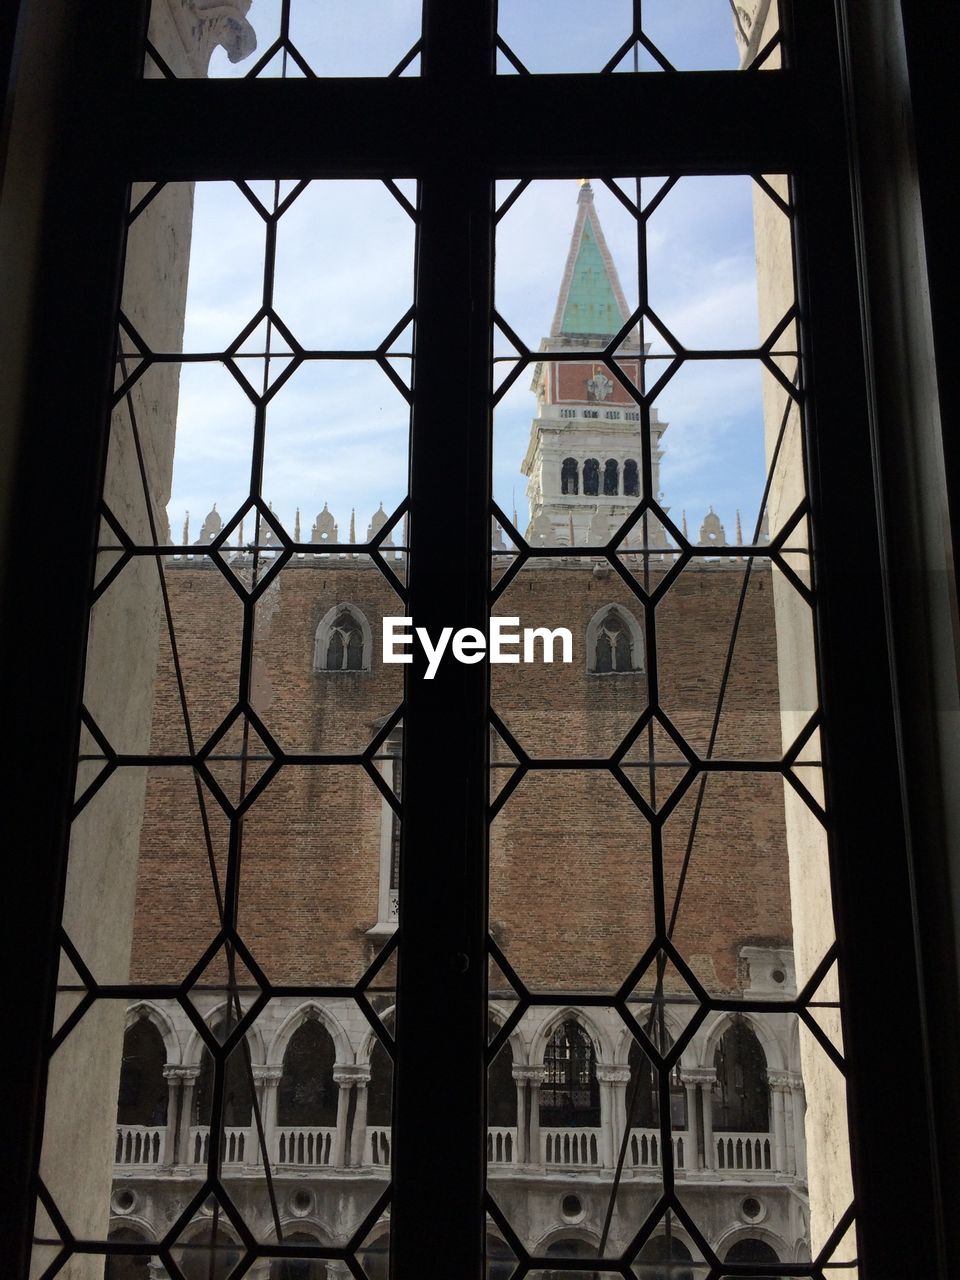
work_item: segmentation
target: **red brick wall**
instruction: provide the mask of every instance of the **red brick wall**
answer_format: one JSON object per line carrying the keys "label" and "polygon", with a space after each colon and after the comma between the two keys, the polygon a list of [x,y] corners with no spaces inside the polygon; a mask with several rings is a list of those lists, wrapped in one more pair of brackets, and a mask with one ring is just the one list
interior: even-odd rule
{"label": "red brick wall", "polygon": [[[615,989],[651,939],[654,926],[650,826],[608,771],[531,772],[493,824],[491,846],[491,926],[520,975],[535,989]],[[243,820],[238,916],[241,935],[269,978],[276,983],[346,984],[357,980],[373,954],[366,932],[377,921],[382,799],[358,764],[287,766],[274,778]],[[403,667],[380,665],[380,618],[403,610],[384,578],[372,569],[302,564],[285,569],[257,607],[253,702],[270,733],[289,752],[359,753],[401,700]],[[493,706],[531,757],[608,757],[647,705],[646,674],[600,676],[587,672],[584,633],[595,612],[610,601],[622,602],[643,623],[642,607],[613,572],[598,577],[591,562],[527,566],[499,600],[496,613],[520,616],[522,626],[568,626],[574,635],[574,664],[493,666]],[[701,980],[714,990],[737,989],[739,945],[789,942],[790,921],[781,782],[777,776],[729,773],[709,777],[674,939]],[[217,930],[217,914],[195,785],[188,769],[155,769],[149,783],[142,843],[133,980],[176,981],[191,966]],[[716,565],[682,573],[655,611],[661,706],[695,749],[704,755],[743,575]],[[167,574],[196,743],[213,732],[237,698],[242,608],[228,583],[211,567],[177,567]],[[775,646],[769,572],[752,574],[714,756],[776,758],[780,755]],[[330,606],[348,601],[366,613],[374,637],[374,669],[366,674],[313,671],[314,630]],[[669,917],[700,783],[694,782],[663,828],[663,866]],[[168,649],[158,676],[153,750],[184,750],[185,735]],[[230,826],[211,794],[206,795],[214,858],[223,881]],[[645,735],[626,757],[629,775],[649,796]],[[682,771],[657,768],[658,805],[663,803]],[[656,760],[682,758],[661,729],[655,735]],[[219,765],[216,774],[234,792],[239,786],[239,765]],[[494,743],[494,760],[507,758],[502,744]],[[224,743],[239,744],[239,726]],[[497,770],[495,791],[509,774]],[[263,766],[250,766],[249,783]]]}

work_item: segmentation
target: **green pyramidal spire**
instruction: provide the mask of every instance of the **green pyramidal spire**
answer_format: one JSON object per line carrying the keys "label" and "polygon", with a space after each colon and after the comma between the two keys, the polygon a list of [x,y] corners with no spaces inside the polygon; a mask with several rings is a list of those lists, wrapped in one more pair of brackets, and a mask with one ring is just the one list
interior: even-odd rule
{"label": "green pyramidal spire", "polygon": [[600,335],[611,336],[620,330],[628,314],[622,290],[593,205],[593,194],[589,183],[583,183],[578,200],[578,214],[572,238],[553,327],[553,334],[571,336]]}

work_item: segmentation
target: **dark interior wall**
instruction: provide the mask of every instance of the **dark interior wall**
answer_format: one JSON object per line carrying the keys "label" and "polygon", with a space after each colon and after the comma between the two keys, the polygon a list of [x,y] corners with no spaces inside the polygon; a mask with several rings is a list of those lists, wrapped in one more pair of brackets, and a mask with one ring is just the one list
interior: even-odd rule
{"label": "dark interior wall", "polygon": [[[960,1184],[960,1163],[955,1136],[960,1130],[954,1068],[960,1054],[960,787],[957,605],[956,512],[960,494],[960,451],[952,424],[957,421],[956,304],[957,234],[952,202],[958,114],[950,64],[960,33],[957,6],[933,0],[903,0],[899,6],[879,0],[842,5],[848,45],[852,143],[859,165],[854,198],[860,225],[873,415],[891,602],[889,621],[897,684],[902,771],[918,929],[934,1140],[941,1186],[948,1192]],[[960,1235],[955,1214],[941,1220],[949,1275],[960,1270]]]}

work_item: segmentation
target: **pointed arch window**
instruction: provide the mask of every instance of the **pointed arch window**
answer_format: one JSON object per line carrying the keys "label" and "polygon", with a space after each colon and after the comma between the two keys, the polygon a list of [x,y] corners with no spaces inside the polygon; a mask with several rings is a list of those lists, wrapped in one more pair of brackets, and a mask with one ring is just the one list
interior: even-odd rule
{"label": "pointed arch window", "polygon": [[[274,1261],[270,1270],[270,1280],[327,1280],[327,1263],[321,1259],[298,1258],[287,1258]],[[317,1246],[321,1243],[316,1237],[305,1232],[294,1232],[290,1234],[284,1232],[284,1244],[301,1244]]]}
{"label": "pointed arch window", "polygon": [[[628,1060],[630,1072],[630,1088],[637,1091],[632,1108],[631,1127],[644,1128],[657,1128],[660,1124],[660,1098],[658,1073],[638,1042],[634,1041],[631,1046]],[[686,1102],[686,1090],[681,1078],[679,1062],[669,1071],[670,1113],[671,1127],[675,1130],[685,1130],[688,1126]],[[650,1031],[651,1039],[660,1052],[666,1054],[673,1043],[672,1038],[666,1030],[661,1033],[655,1025]]]}
{"label": "pointed arch window", "polygon": [[636,459],[626,459],[623,472],[623,487],[625,496],[639,497],[639,468]]}
{"label": "pointed arch window", "polygon": [[[223,1123],[229,1127],[246,1127],[251,1123],[253,1098],[250,1075],[244,1045],[238,1045],[236,1049],[227,1056],[224,1071],[223,1102]],[[195,1108],[196,1124],[203,1126],[211,1125],[214,1087],[214,1061],[208,1049],[204,1049],[195,1095]],[[221,1043],[226,1037],[225,1021],[221,1016],[212,1027],[214,1038]],[[235,1026],[236,1020],[232,1018],[230,1027]]]}
{"label": "pointed arch window", "polygon": [[540,1120],[542,1124],[566,1127],[595,1127],[600,1125],[600,1103],[594,1050],[589,1035],[576,1021],[568,1020],[558,1027],[547,1042],[544,1055],[545,1074],[540,1091]]}
{"label": "pointed arch window", "polygon": [[[492,1126],[515,1126],[517,1122],[517,1091],[513,1076],[513,1053],[509,1038],[495,1057],[488,1070],[487,1086],[488,1106],[488,1123]],[[488,1042],[492,1040],[499,1030],[499,1024],[491,1015],[488,1019]]]}
{"label": "pointed arch window", "polygon": [[[693,1280],[693,1268],[677,1267],[677,1263],[692,1263],[691,1252],[684,1242],[675,1236],[663,1234],[650,1238],[638,1254],[637,1261],[646,1265],[641,1272],[649,1280]],[[648,1264],[663,1264],[662,1268]]]}
{"label": "pointed arch window", "polygon": [[[780,1260],[775,1250],[766,1241],[756,1238],[748,1237],[737,1241],[727,1252],[724,1261],[729,1263],[766,1264],[778,1264]],[[756,1280],[771,1280],[771,1278],[759,1276]]]}
{"label": "pointed arch window", "polygon": [[608,604],[594,615],[587,627],[586,646],[588,670],[596,674],[626,674],[644,671],[644,649],[642,632],[639,624],[630,611],[621,605]]}
{"label": "pointed arch window", "polygon": [[743,1015],[735,1015],[717,1046],[714,1057],[717,1082],[713,1100],[713,1126],[716,1131],[769,1133],[770,1117],[770,1100],[766,1056],[756,1035]]}
{"label": "pointed arch window", "polygon": [[277,1097],[277,1120],[280,1125],[309,1126],[331,1126],[336,1124],[338,1092],[333,1076],[336,1052],[332,1036],[319,1019],[308,1015],[291,1037],[284,1053],[282,1071]]}
{"label": "pointed arch window", "polygon": [[619,462],[615,459],[608,459],[605,463],[603,477],[603,492],[605,496],[617,496],[619,492]]}
{"label": "pointed arch window", "polygon": [[125,1032],[119,1089],[117,1122],[122,1125],[161,1125],[167,1122],[168,1100],[168,1087],[163,1072],[166,1061],[166,1049],[160,1032],[148,1017],[141,1017]]}
{"label": "pointed arch window", "polygon": [[342,672],[369,671],[371,667],[372,647],[372,634],[370,626],[364,613],[354,605],[342,602],[330,609],[321,620],[315,635],[314,660],[314,669],[319,671]]}
{"label": "pointed arch window", "polygon": [[561,463],[561,494],[566,495],[577,495],[579,491],[579,467],[576,459],[568,457]]}
{"label": "pointed arch window", "polygon": [[583,493],[588,496],[595,496],[599,495],[600,477],[600,464],[596,458],[588,458],[583,465]]}

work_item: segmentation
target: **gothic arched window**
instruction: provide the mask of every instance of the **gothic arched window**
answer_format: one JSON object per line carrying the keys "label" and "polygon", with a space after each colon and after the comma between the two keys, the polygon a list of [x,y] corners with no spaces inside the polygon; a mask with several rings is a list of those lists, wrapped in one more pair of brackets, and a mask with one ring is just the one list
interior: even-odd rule
{"label": "gothic arched window", "polygon": [[736,1014],[717,1046],[714,1058],[717,1080],[713,1101],[713,1126],[716,1131],[769,1133],[769,1092],[766,1057],[757,1037],[745,1018]]}
{"label": "gothic arched window", "polygon": [[[747,1238],[737,1241],[727,1252],[724,1261],[730,1263],[777,1264],[780,1260],[776,1252],[769,1244],[762,1240],[754,1238]],[[771,1280],[767,1277],[757,1277],[757,1280]]]}
{"label": "gothic arched window", "polygon": [[[232,1275],[241,1256],[241,1249],[234,1240],[221,1229],[214,1234],[209,1226],[201,1234],[192,1238],[189,1247],[174,1248],[173,1253],[186,1280],[227,1280]],[[195,1247],[202,1244],[207,1248]]]}
{"label": "gothic arched window", "polygon": [[333,1038],[319,1019],[308,1017],[292,1035],[286,1047],[277,1097],[277,1120],[280,1125],[309,1126],[332,1126],[336,1124],[338,1087],[332,1078],[336,1054]]}
{"label": "gothic arched window", "polygon": [[662,1234],[649,1239],[638,1254],[635,1266],[636,1272],[646,1280],[693,1280],[693,1268],[677,1267],[677,1263],[692,1263],[692,1256],[686,1245],[678,1237]]}
{"label": "gothic arched window", "polygon": [[166,1051],[162,1036],[150,1018],[142,1017],[125,1032],[119,1089],[117,1122],[122,1125],[161,1125],[167,1123],[168,1088],[163,1072],[166,1061]]}
{"label": "gothic arched window", "polygon": [[[292,1258],[274,1260],[270,1270],[270,1280],[327,1280],[327,1266],[325,1261],[321,1259]],[[291,1234],[284,1233],[283,1244],[309,1244],[316,1245],[320,1243],[315,1237],[303,1232],[295,1232]]]}
{"label": "gothic arched window", "polygon": [[[509,1038],[501,1048],[488,1069],[487,1084],[488,1112],[488,1123],[492,1126],[513,1126],[517,1124],[517,1093],[512,1071],[513,1065],[513,1055]],[[488,1043],[493,1039],[499,1029],[499,1025],[491,1016],[488,1020]]]}
{"label": "gothic arched window", "polygon": [[516,1268],[516,1262],[511,1251],[504,1241],[491,1233],[487,1233],[485,1254],[486,1258],[486,1280],[509,1280]]}
{"label": "gothic arched window", "polygon": [[540,1091],[540,1119],[542,1124],[569,1127],[595,1127],[600,1125],[599,1088],[596,1075],[594,1050],[589,1035],[576,1021],[569,1020],[557,1028],[547,1042],[544,1055],[545,1074]]}
{"label": "gothic arched window", "polygon": [[561,493],[565,495],[577,495],[579,490],[579,472],[577,460],[569,457],[563,460],[561,470]]}
{"label": "gothic arched window", "polygon": [[[652,1063],[635,1040],[629,1052],[630,1090],[636,1089],[636,1095],[632,1110],[632,1127],[645,1128],[657,1128],[660,1123],[660,1105],[658,1075]],[[681,1079],[678,1061],[670,1072],[669,1084],[671,1108],[671,1127],[675,1130],[687,1129],[686,1091]],[[667,1031],[662,1032],[664,1042],[661,1047],[659,1030],[655,1025],[650,1031],[652,1042],[661,1052],[666,1053],[672,1044],[672,1039]]]}
{"label": "gothic arched window", "polygon": [[616,459],[609,459],[605,462],[603,477],[603,492],[605,496],[616,496],[619,492],[619,465]]}
{"label": "gothic arched window", "polygon": [[639,470],[637,461],[633,459],[627,459],[624,464],[624,469],[623,473],[624,481],[623,491],[625,496],[631,496],[635,497],[639,496]]}
{"label": "gothic arched window", "polygon": [[643,641],[640,626],[628,609],[618,605],[607,605],[597,612],[588,625],[586,641],[588,668],[591,672],[599,674],[620,674],[643,670]]}
{"label": "gothic arched window", "polygon": [[368,621],[362,611],[350,604],[344,603],[335,606],[326,613],[318,626],[315,637],[314,669],[333,672],[356,671],[369,671],[371,666],[372,634]]}
{"label": "gothic arched window", "polygon": [[600,476],[599,461],[594,458],[588,458],[583,465],[583,493],[588,496],[597,496],[599,492],[599,480]]}
{"label": "gothic arched window", "polygon": [[[573,1238],[553,1241],[546,1247],[546,1256],[558,1258],[596,1258],[597,1254],[596,1248],[591,1246],[589,1242]],[[581,1271],[562,1270],[539,1273],[547,1280],[592,1280],[596,1273],[591,1271]]]}
{"label": "gothic arched window", "polygon": [[[240,1043],[227,1057],[225,1066],[223,1096],[223,1122],[226,1127],[246,1127],[251,1123],[253,1095],[246,1048]],[[202,1126],[211,1124],[214,1080],[214,1064],[210,1051],[205,1048],[197,1081],[195,1097],[196,1123]],[[226,1038],[223,1017],[214,1024],[214,1038],[220,1043]],[[231,1026],[236,1024],[235,1016],[231,1021]]]}
{"label": "gothic arched window", "polygon": [[[390,1126],[392,1118],[393,1065],[389,1054],[379,1038],[374,1038],[370,1054],[370,1066],[371,1074],[368,1088],[367,1121],[369,1125]],[[392,1017],[384,1020],[388,1030],[392,1030]]]}
{"label": "gothic arched window", "polygon": [[[149,1256],[139,1255],[109,1254],[106,1258],[103,1275],[105,1280],[149,1280],[151,1273],[151,1260]],[[108,1241],[118,1244],[125,1243],[141,1244],[146,1243],[146,1237],[135,1229],[123,1227],[109,1232]]]}

